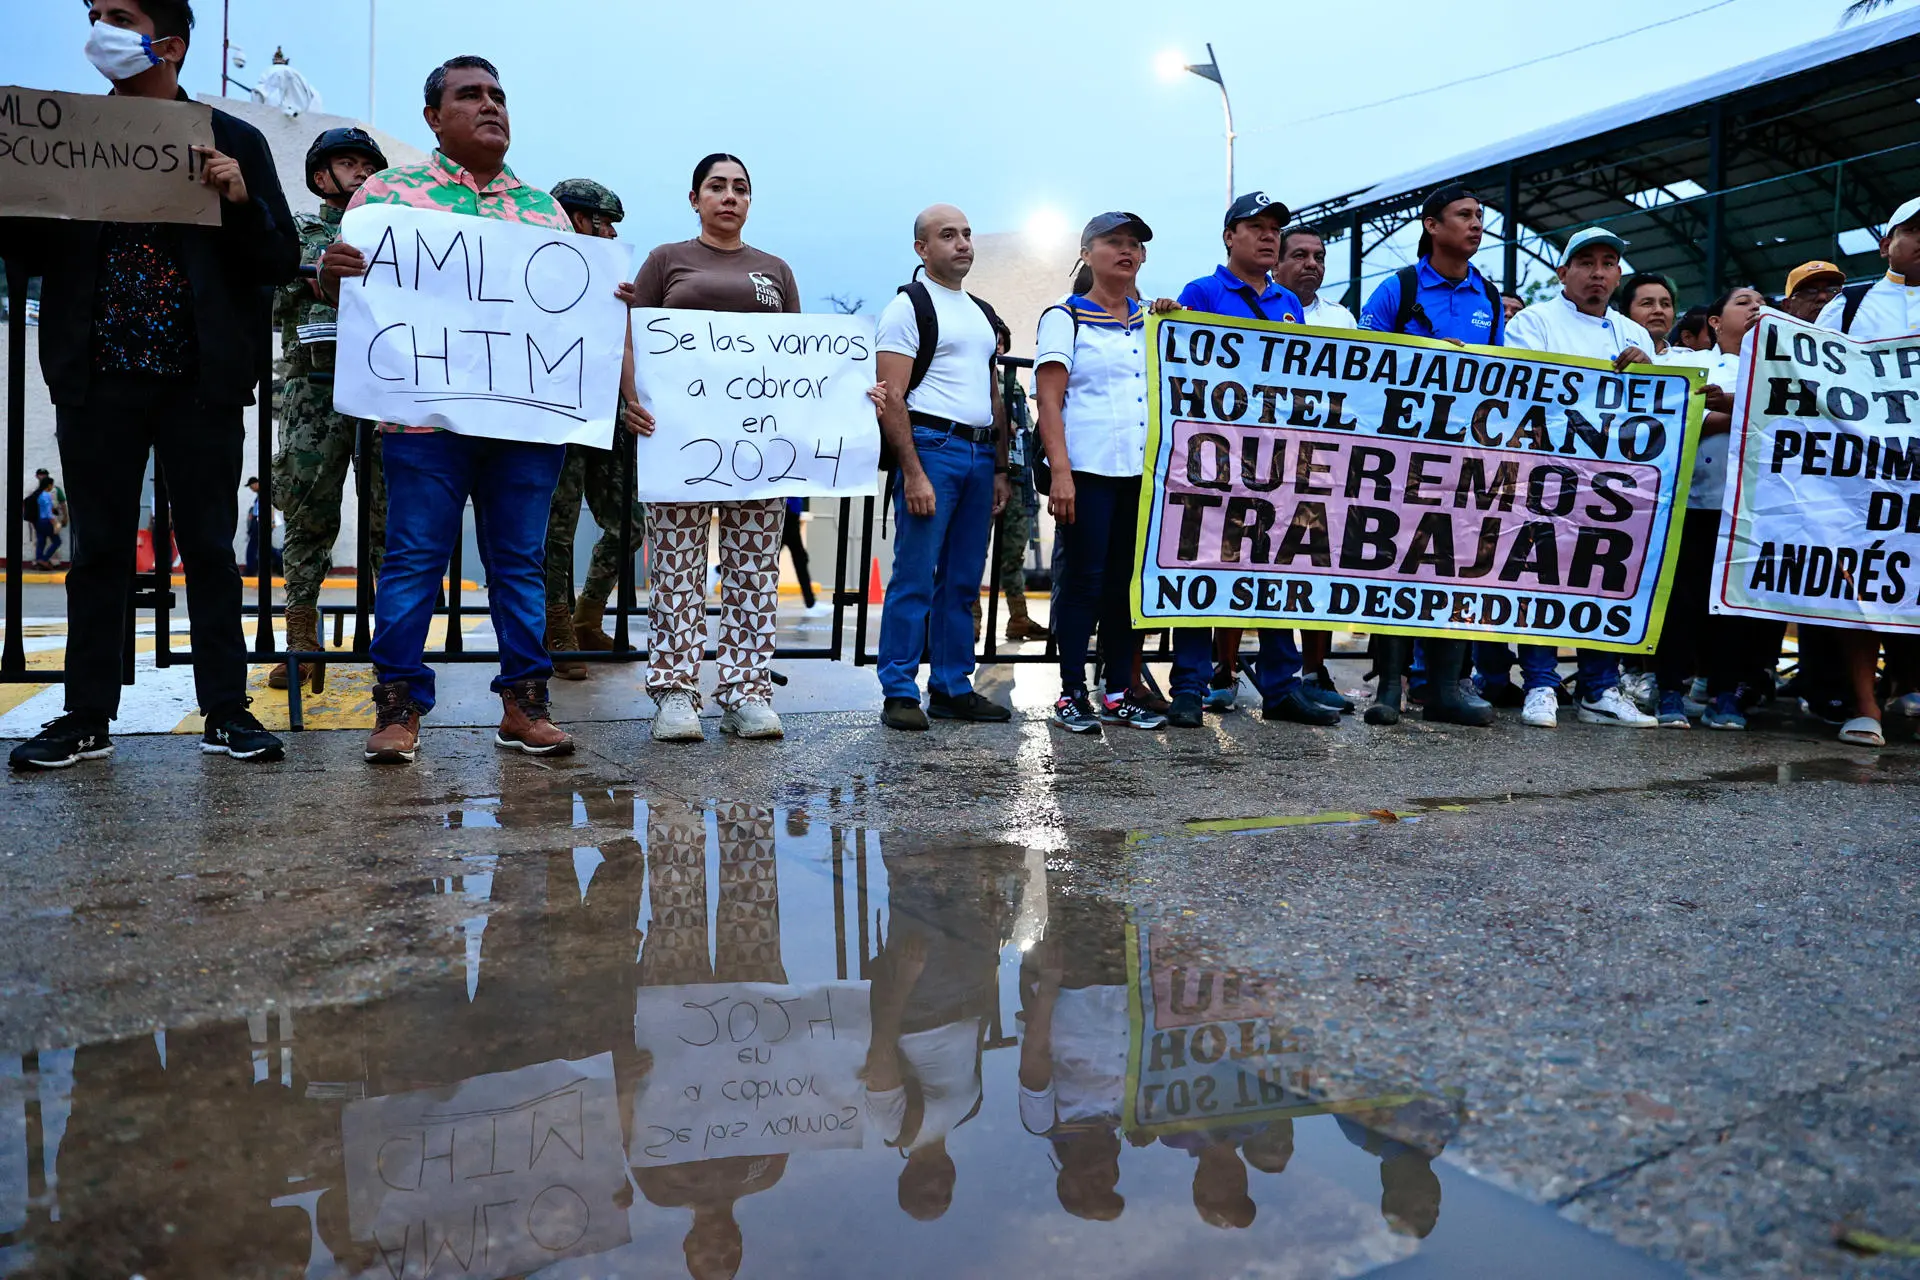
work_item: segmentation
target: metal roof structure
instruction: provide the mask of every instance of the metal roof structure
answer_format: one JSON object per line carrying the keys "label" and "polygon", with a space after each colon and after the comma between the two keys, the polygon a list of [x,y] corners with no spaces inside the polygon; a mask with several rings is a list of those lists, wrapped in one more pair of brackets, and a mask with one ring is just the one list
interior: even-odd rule
{"label": "metal roof structure", "polygon": [[1629,241],[1632,269],[1663,272],[1676,280],[1684,305],[1706,300],[1728,284],[1749,283],[1776,293],[1790,268],[1810,259],[1832,259],[1855,277],[1879,274],[1876,233],[1893,208],[1920,189],[1920,10],[1909,9],[1683,85],[1585,115],[1304,207],[1294,217],[1334,236],[1348,232],[1354,294],[1366,273],[1364,256],[1415,217],[1426,194],[1452,180],[1464,180],[1519,233],[1504,240],[1504,285],[1517,288],[1523,254],[1551,264],[1543,236],[1558,244],[1575,228],[1604,224]]}

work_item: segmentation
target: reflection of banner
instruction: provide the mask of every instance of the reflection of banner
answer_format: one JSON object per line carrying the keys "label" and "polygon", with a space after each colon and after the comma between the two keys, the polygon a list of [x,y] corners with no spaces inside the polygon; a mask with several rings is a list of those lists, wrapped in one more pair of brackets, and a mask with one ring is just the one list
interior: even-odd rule
{"label": "reflection of banner", "polygon": [[1414,1094],[1330,1100],[1325,1083],[1316,1079],[1298,1030],[1286,1024],[1276,992],[1257,974],[1200,960],[1163,931],[1130,923],[1127,928],[1129,995],[1129,1055],[1123,1125],[1130,1133],[1151,1135],[1227,1127],[1330,1112],[1389,1109],[1414,1100]]}
{"label": "reflection of banner", "polygon": [[611,1053],[577,1061],[557,1060],[464,1080],[450,1092],[436,1088],[349,1103],[341,1121],[352,1238],[375,1241],[382,1257],[381,1274],[402,1277],[466,1277],[483,1280],[535,1271],[559,1260],[608,1251],[631,1240],[627,1217],[619,1202],[628,1185]]}
{"label": "reflection of banner", "polygon": [[635,1099],[631,1162],[638,1168],[722,1157],[861,1147],[865,1126],[864,1091],[859,1076],[872,1038],[867,983],[841,982],[807,986],[754,983],[722,983],[638,988],[635,1024],[636,1045],[651,1055],[651,1066]]}
{"label": "reflection of banner", "polygon": [[1863,343],[1768,312],[1746,336],[1737,401],[1711,608],[1716,612],[1885,631],[1920,632],[1920,572],[1920,372],[1920,336]]}
{"label": "reflection of banner", "polygon": [[639,398],[657,417],[657,433],[640,444],[637,494],[649,501],[710,501],[785,497],[873,494],[879,462],[879,427],[866,391],[874,385],[873,322],[859,316],[768,313],[727,313],[643,308],[633,311],[632,328]]}
{"label": "reflection of banner", "polygon": [[1305,627],[1576,642],[1592,648],[1647,652],[1656,647],[1684,491],[1702,406],[1690,393],[1698,372],[1644,367],[1618,375],[1597,361],[1353,331],[1322,330],[1182,313],[1151,320],[1149,455],[1154,483],[1143,486],[1133,610],[1137,624]]}
{"label": "reflection of banner", "polygon": [[82,95],[0,85],[0,216],[221,225],[222,215],[217,191],[199,182],[199,159],[189,147],[213,145],[211,109],[207,104],[156,100],[128,96]]}
{"label": "reflection of banner", "polygon": [[631,248],[619,242],[510,222],[388,204],[369,204],[346,213],[341,236],[368,257],[366,276],[341,282],[334,401],[339,412],[380,421],[510,440],[609,447],[614,436],[627,309],[614,292],[631,272]]}

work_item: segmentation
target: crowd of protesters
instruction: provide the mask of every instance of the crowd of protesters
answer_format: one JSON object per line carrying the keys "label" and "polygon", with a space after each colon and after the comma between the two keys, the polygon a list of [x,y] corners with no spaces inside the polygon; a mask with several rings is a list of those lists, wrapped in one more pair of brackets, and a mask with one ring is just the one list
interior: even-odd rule
{"label": "crowd of protesters", "polygon": [[[1889,274],[1866,289],[1826,261],[1799,266],[1772,300],[1751,281],[1691,308],[1661,275],[1622,275],[1623,238],[1600,226],[1577,231],[1556,252],[1560,290],[1534,303],[1502,292],[1472,265],[1484,234],[1480,200],[1454,183],[1434,191],[1420,211],[1418,261],[1378,283],[1355,316],[1323,294],[1325,240],[1259,191],[1234,199],[1220,228],[1223,261],[1168,298],[1145,299],[1137,283],[1154,233],[1137,213],[1103,212],[1086,223],[1069,292],[1039,316],[1031,414],[1017,377],[999,363],[1012,337],[988,302],[966,293],[973,229],[953,204],[927,207],[911,230],[920,269],[879,317],[874,400],[898,531],[878,650],[884,725],[926,731],[930,718],[1004,723],[1011,712],[971,687],[982,583],[997,527],[1011,640],[1057,645],[1061,687],[1051,718],[1064,731],[1192,729],[1235,706],[1243,667],[1268,719],[1326,727],[1357,710],[1326,669],[1332,633],[1262,628],[1244,660],[1240,630],[1176,629],[1167,698],[1154,685],[1128,604],[1141,485],[1148,482],[1148,316],[1177,309],[1645,364],[1695,365],[1705,372],[1705,410],[1665,630],[1650,663],[1582,647],[1568,692],[1557,646],[1376,635],[1367,724],[1392,725],[1416,705],[1427,720],[1483,728],[1509,707],[1530,727],[1553,728],[1565,703],[1584,724],[1741,730],[1754,706],[1795,697],[1856,745],[1883,746],[1882,706],[1920,713],[1915,655],[1896,638],[1837,628],[1800,628],[1798,675],[1781,686],[1782,625],[1708,613],[1707,576],[1718,527],[1741,338],[1767,307],[1868,340],[1920,331],[1920,199],[1893,212],[1881,246]],[[216,108],[200,178],[221,197],[220,226],[0,221],[0,249],[45,278],[41,350],[71,496],[31,495],[38,563],[50,559],[69,508],[89,533],[72,558],[65,713],[11,753],[15,768],[60,768],[111,754],[142,480],[154,451],[167,472],[188,595],[204,751],[250,760],[280,759],[285,747],[249,712],[239,573],[232,560],[242,433],[260,343],[254,299],[271,286],[289,365],[273,494],[285,511],[288,651],[322,652],[316,600],[339,524],[344,476],[363,425],[332,411],[330,342],[340,281],[365,273],[364,255],[338,238],[342,215],[366,203],[394,203],[606,237],[625,216],[617,194],[587,178],[538,189],[513,174],[507,92],[487,59],[462,55],[432,69],[423,113],[438,145],[425,163],[391,168],[372,138],[356,128],[322,133],[305,159],[318,217],[291,215],[259,131]],[[621,508],[619,453],[381,424],[361,462],[374,489],[373,763],[411,763],[436,689],[424,652],[442,578],[471,500],[500,655],[498,746],[540,756],[571,752],[573,738],[553,721],[548,679],[586,677],[576,654],[611,648],[600,618],[621,571],[618,526],[645,540],[649,578],[648,692],[657,742],[700,740],[710,532],[719,526],[718,702],[721,732],[748,739],[781,738],[772,670],[782,547],[804,553],[796,514],[782,498]],[[696,164],[687,196],[696,236],[655,248],[619,295],[628,305],[741,312],[799,312],[792,268],[742,238],[755,190],[745,161],[717,152]],[[94,0],[87,54],[119,94],[175,100],[193,26],[187,0]],[[1040,494],[1054,522],[1053,608],[1042,626],[1019,589]],[[573,535],[583,498],[604,530],[584,589],[573,597]],[[629,340],[617,429],[645,439],[655,424],[638,400]],[[257,503],[249,517],[249,567],[274,555]],[[301,676],[319,690],[325,668],[308,661]]]}

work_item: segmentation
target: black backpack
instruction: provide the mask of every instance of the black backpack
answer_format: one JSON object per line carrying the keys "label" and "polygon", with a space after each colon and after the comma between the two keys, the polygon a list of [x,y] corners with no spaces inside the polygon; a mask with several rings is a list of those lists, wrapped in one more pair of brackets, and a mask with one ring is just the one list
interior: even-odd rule
{"label": "black backpack", "polygon": [[[1399,285],[1399,299],[1393,332],[1406,334],[1408,324],[1417,316],[1428,326],[1430,336],[1435,336],[1431,317],[1427,316],[1419,301],[1419,278],[1417,265],[1403,268],[1395,275]],[[1499,331],[1504,308],[1498,290],[1483,274],[1480,279],[1493,315],[1486,342],[1492,346]]]}
{"label": "black backpack", "polygon": [[[916,268],[914,279],[896,291],[907,296],[914,314],[918,336],[918,341],[907,387],[902,400],[922,383],[934,359],[939,337],[938,317],[928,288],[918,277],[920,268]],[[969,293],[968,297],[980,308],[996,337],[1004,325],[992,307],[982,299]],[[880,468],[890,473],[898,468],[898,460],[882,433]],[[997,355],[988,361],[989,386],[993,385],[997,362]]]}
{"label": "black backpack", "polygon": [[1873,285],[1873,280],[1843,286],[1841,293],[1844,300],[1839,331],[1850,334],[1851,326],[1865,297]]}

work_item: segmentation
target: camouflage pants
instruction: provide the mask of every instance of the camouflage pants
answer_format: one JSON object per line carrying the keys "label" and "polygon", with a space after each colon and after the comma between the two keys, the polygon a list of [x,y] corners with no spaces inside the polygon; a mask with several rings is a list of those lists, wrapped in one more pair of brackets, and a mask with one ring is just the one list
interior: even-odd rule
{"label": "camouflage pants", "polygon": [[[604,606],[618,585],[620,501],[623,487],[620,456],[612,451],[568,445],[561,475],[554,492],[547,533],[546,556],[547,603],[569,607],[576,532],[583,497],[594,520],[602,531],[592,551],[588,574],[579,595]],[[645,540],[645,509],[637,500],[633,505],[630,553],[638,553]]]}
{"label": "camouflage pants", "polygon": [[[288,605],[314,605],[331,564],[331,554],[342,524],[341,510],[346,476],[353,459],[358,421],[333,412],[330,388],[297,377],[285,384],[272,481],[274,505],[285,514],[283,561]],[[384,556],[387,493],[380,458],[380,433],[375,431],[370,459],[371,500],[368,529],[371,565],[358,567],[360,572],[377,574]]]}
{"label": "camouflage pants", "polygon": [[997,556],[1000,590],[1003,598],[1025,600],[1024,564],[1033,528],[1033,512],[1029,510],[1026,491],[1016,482],[1012,497],[998,518],[997,539]]}

